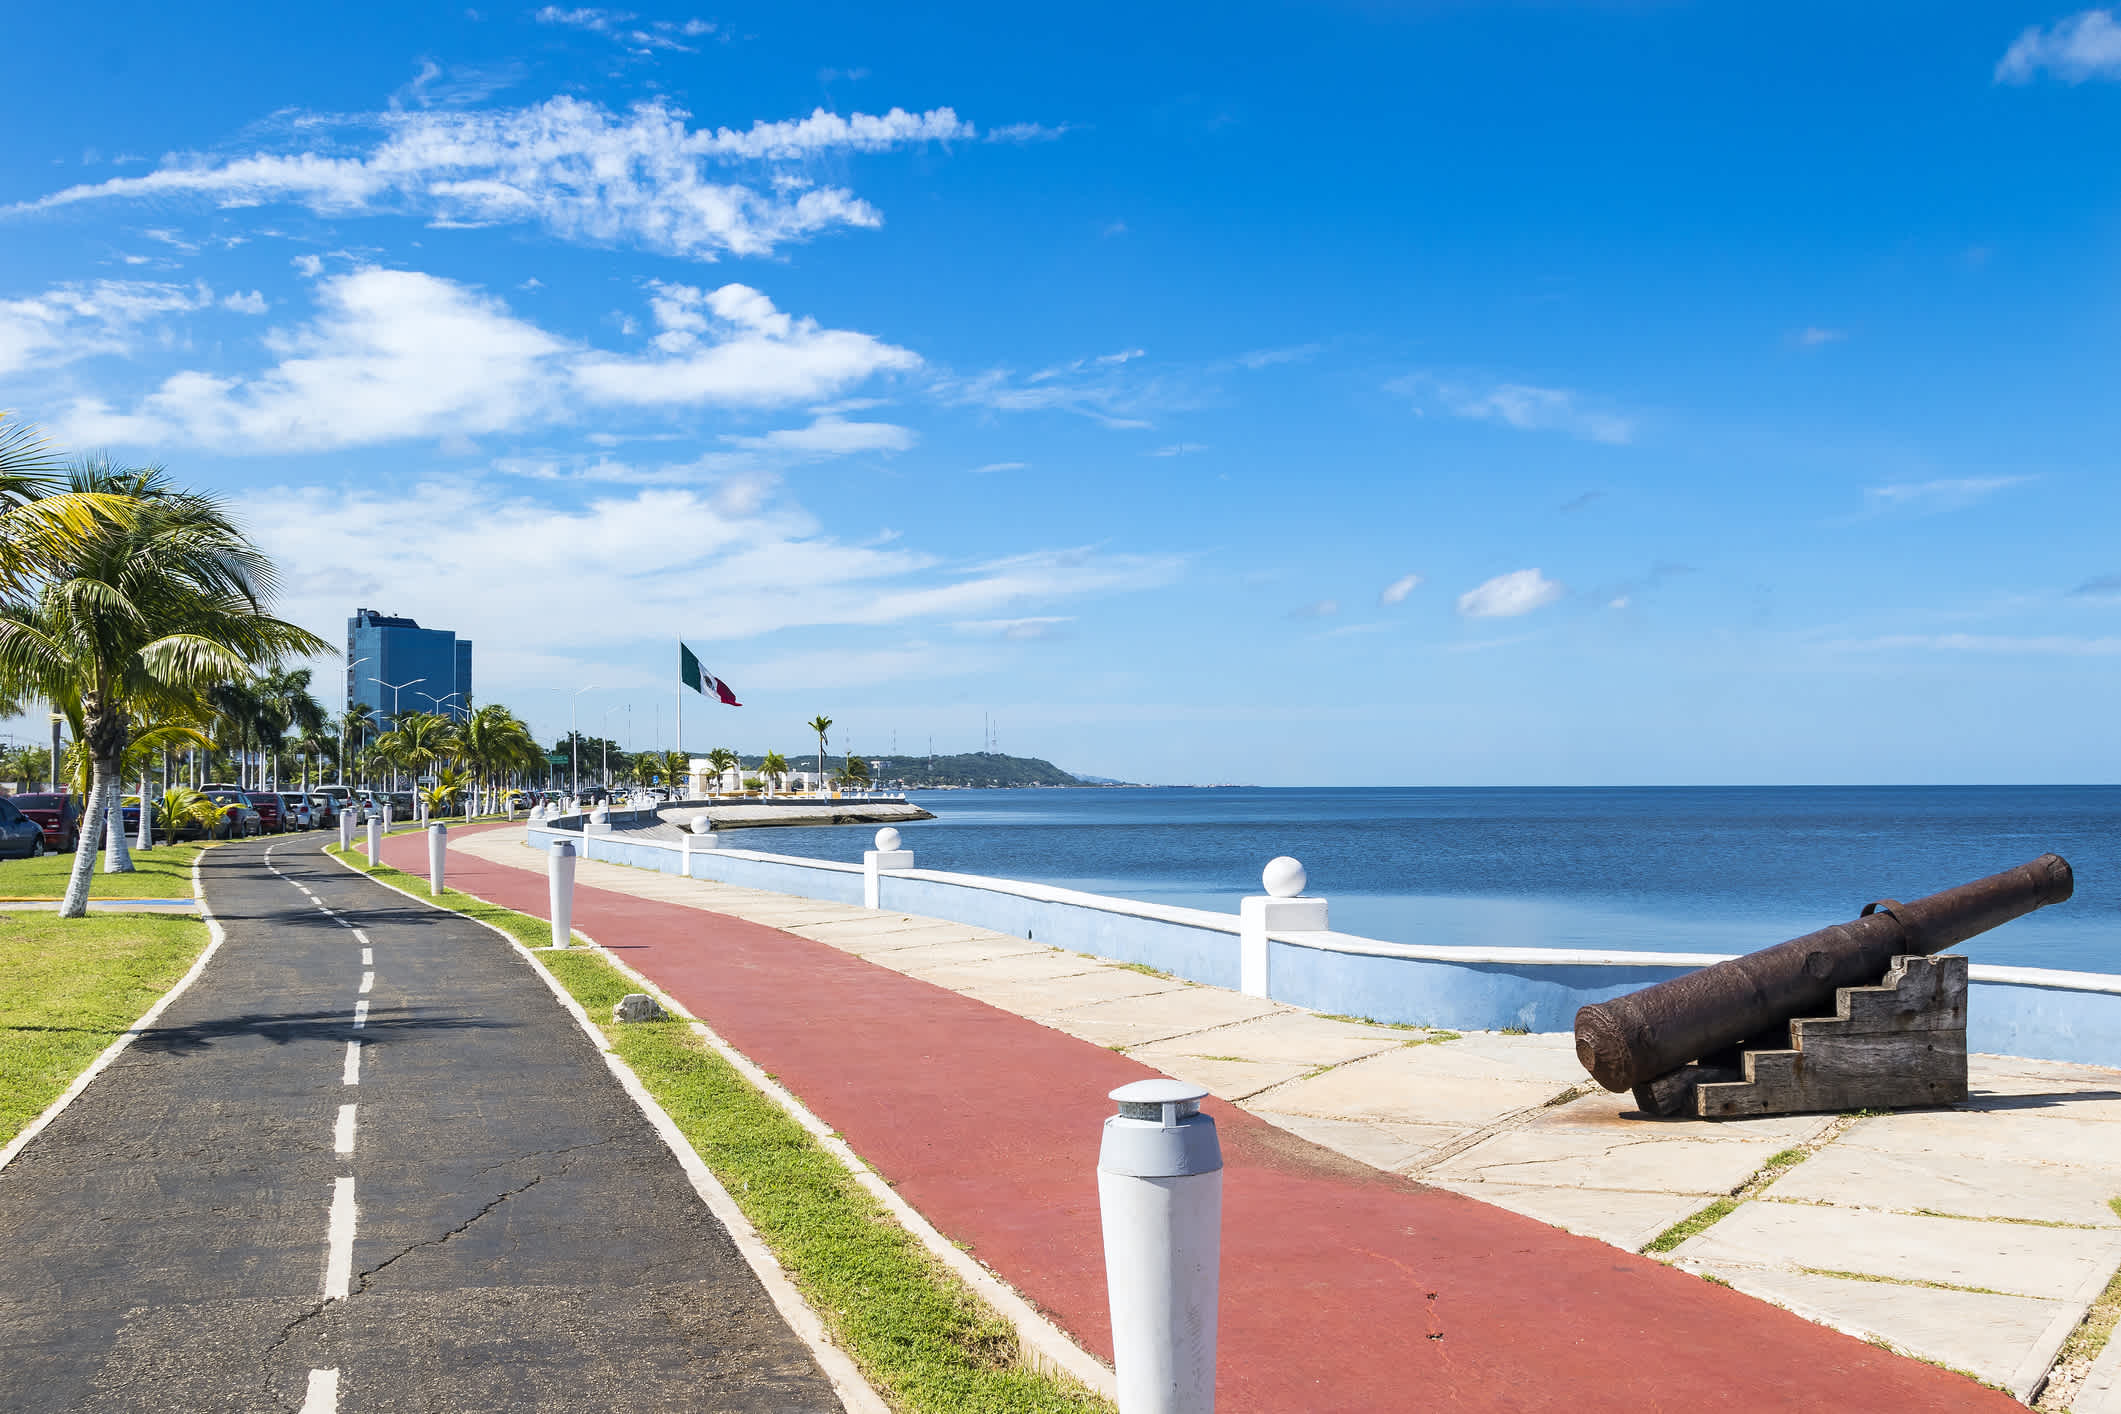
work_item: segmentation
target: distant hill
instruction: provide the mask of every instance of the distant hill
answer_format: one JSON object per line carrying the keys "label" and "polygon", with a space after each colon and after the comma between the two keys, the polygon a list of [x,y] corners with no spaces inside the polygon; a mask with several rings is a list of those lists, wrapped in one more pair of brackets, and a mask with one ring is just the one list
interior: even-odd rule
{"label": "distant hill", "polygon": [[[952,755],[863,755],[870,762],[879,783],[901,783],[909,789],[944,788],[1017,788],[1119,783],[1077,777],[1042,759],[1016,757],[998,753],[981,752]],[[815,771],[817,756],[812,753],[786,752],[792,769]],[[826,754],[826,771],[836,773],[844,767],[845,756]],[[760,757],[743,757],[743,770],[756,771]]]}

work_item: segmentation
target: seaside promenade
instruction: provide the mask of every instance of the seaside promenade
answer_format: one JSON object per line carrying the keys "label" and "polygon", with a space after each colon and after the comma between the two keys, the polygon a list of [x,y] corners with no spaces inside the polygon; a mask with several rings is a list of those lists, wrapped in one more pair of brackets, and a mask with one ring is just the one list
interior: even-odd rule
{"label": "seaside promenade", "polygon": [[[1863,1117],[1812,1116],[1717,1125],[1625,1118],[1630,1103],[1589,1086],[1565,1037],[1443,1033],[1367,1025],[1103,962],[988,930],[582,861],[575,922],[796,1094],[923,1215],[1022,1292],[1088,1351],[1108,1357],[1093,1167],[1106,1089],[1160,1070],[1210,1087],[1230,1160],[1224,1262],[1222,1392],[1226,1409],[1403,1408],[1410,1388],[1435,1408],[1984,1408],[2010,1405],[1961,1376],[1889,1354],[1876,1341],[2029,1396],[2121,1262],[2121,1183],[2121,1074],[2081,1066],[1976,1058],[1974,1099],[1959,1111]],[[525,912],[544,914],[543,858],[511,827],[452,832],[451,884]],[[2097,1411],[2116,1359],[2109,1353],[2076,1406]],[[424,841],[389,840],[386,861],[419,869]],[[1635,1254],[1661,1237],[1665,1261]]]}

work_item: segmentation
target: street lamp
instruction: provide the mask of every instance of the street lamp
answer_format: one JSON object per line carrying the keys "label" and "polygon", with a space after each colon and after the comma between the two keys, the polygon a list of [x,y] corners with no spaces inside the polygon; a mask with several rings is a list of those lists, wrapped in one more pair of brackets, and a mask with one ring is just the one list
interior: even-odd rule
{"label": "street lamp", "polygon": [[[461,696],[461,694],[453,692],[440,698],[424,693],[415,693],[417,697],[423,698],[434,704],[438,714],[442,713],[443,704],[453,699]],[[456,713],[452,712],[447,714],[454,718]]]}
{"label": "street lamp", "polygon": [[[393,693],[392,711],[390,717],[393,732],[397,727],[399,693],[403,688],[415,686],[426,681],[424,677],[411,680],[401,684],[388,683],[372,675],[372,679],[378,686],[390,689]],[[392,775],[393,789],[395,789],[398,777],[394,768]]]}
{"label": "street lamp", "polygon": [[340,784],[349,785],[345,754],[346,746],[346,719],[349,712],[354,669],[371,660],[368,656],[348,662],[346,669],[346,676],[342,693],[342,708],[339,737],[339,768]]}
{"label": "street lamp", "polygon": [[608,720],[611,713],[624,707],[630,712],[630,704],[618,704],[607,708],[600,721],[600,731],[602,758],[602,776],[604,789],[610,791],[611,781],[608,758]]}
{"label": "street lamp", "polygon": [[[598,685],[592,684],[573,690],[570,706],[570,746],[572,758],[570,794],[579,800],[579,740],[576,728],[578,699],[581,693],[597,689]],[[555,687],[545,689],[566,694],[567,689]]]}

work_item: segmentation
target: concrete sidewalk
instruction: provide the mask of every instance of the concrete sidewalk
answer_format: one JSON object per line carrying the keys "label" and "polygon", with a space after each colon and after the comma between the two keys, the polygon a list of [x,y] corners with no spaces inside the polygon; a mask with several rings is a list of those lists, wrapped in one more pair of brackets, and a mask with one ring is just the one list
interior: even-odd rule
{"label": "concrete sidewalk", "polygon": [[[1643,1258],[1408,1180],[1464,1163],[1444,1181],[1533,1208],[1542,1189],[1594,1227],[1633,1205],[1617,1235],[1633,1246],[1758,1171],[1771,1155],[1806,1137],[1765,1126],[1833,1127],[1831,1118],[1690,1135],[1686,1162],[1630,1162],[1613,1101],[1579,1091],[1582,1075],[1560,1037],[1447,1036],[1319,1016],[966,927],[582,862],[576,922],[650,976],[806,1101],[931,1220],[1014,1283],[1094,1352],[1108,1352],[1092,1170],[1105,1089],[1156,1069],[1201,1079],[1233,1103],[1214,1106],[1231,1162],[1225,1262],[1223,1401],[1226,1409],[1405,1408],[1412,1390],[1425,1405],[1468,1408],[1981,1408],[1998,1396]],[[507,828],[453,836],[452,883],[526,912],[543,913],[542,859]],[[1482,1171],[1499,1148],[1528,1141],[1555,1149],[1604,1146],[1606,1167],[1562,1158],[1545,1173]],[[2119,1222],[2033,1254],[2026,1265],[2061,1263],[2082,1285],[2097,1275]],[[2049,1277],[2035,1293],[2050,1326],[2071,1304]],[[392,863],[418,864],[413,842],[385,846]],[[1979,1242],[1989,1225],[1961,1224]]]}

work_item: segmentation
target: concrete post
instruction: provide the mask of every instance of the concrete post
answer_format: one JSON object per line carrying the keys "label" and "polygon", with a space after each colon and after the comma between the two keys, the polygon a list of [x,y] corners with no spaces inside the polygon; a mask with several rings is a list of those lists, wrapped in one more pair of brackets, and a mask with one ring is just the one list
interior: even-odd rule
{"label": "concrete post", "polygon": [[894,828],[888,826],[878,830],[875,839],[877,849],[864,852],[864,906],[870,909],[880,908],[881,871],[911,869],[914,865],[913,851],[901,849],[901,834]]}
{"label": "concrete post", "polygon": [[561,840],[551,843],[548,857],[549,897],[553,947],[564,949],[570,946],[572,907],[576,866],[576,849],[572,842]]}
{"label": "concrete post", "polygon": [[381,816],[383,828],[386,832],[390,829],[393,823],[393,808],[388,802],[381,807]]}
{"label": "concrete post", "polygon": [[447,825],[435,822],[427,828],[427,838],[431,896],[438,896],[443,892],[444,886]]}
{"label": "concrete post", "polygon": [[380,862],[380,850],[383,826],[381,816],[371,813],[367,821],[367,852],[369,865],[373,867]]}
{"label": "concrete post", "polygon": [[1213,1118],[1198,1112],[1206,1090],[1177,1080],[1160,1078],[1135,1082],[1110,1092],[1120,1112],[1106,1120],[1097,1168],[1120,1414],[1212,1414],[1214,1405],[1223,1163]]}
{"label": "concrete post", "polygon": [[1271,995],[1268,934],[1276,932],[1326,931],[1328,910],[1325,899],[1300,897],[1308,879],[1302,864],[1284,855],[1270,861],[1263,871],[1262,880],[1268,896],[1244,896],[1240,908],[1240,990],[1245,994],[1265,998]]}
{"label": "concrete post", "polygon": [[341,810],[337,818],[339,846],[342,852],[351,847],[353,835],[354,821],[351,807]]}

